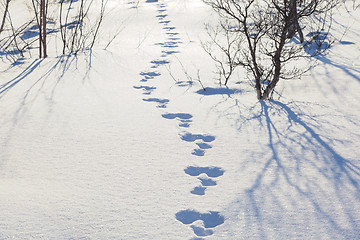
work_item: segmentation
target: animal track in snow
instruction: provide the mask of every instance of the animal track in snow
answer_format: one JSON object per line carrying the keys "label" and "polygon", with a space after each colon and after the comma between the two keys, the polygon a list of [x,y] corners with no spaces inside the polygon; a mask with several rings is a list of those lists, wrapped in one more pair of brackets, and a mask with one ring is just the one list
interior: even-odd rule
{"label": "animal track in snow", "polygon": [[175,54],[180,52],[178,51],[162,51],[163,55],[160,56],[165,57],[168,55],[170,55]]}
{"label": "animal track in snow", "polygon": [[186,174],[190,175],[191,176],[199,176],[199,175],[204,173],[209,177],[215,178],[223,175],[225,171],[222,168],[218,167],[199,167],[189,166],[184,170]]}
{"label": "animal track in snow", "polygon": [[193,149],[192,153],[190,154],[197,156],[204,156],[205,155],[205,151],[202,149]]}
{"label": "animal track in snow", "polygon": [[188,133],[189,132],[186,133],[180,136],[183,141],[190,142],[194,142],[200,140],[200,142],[196,142],[196,143],[199,148],[195,148],[192,152],[193,155],[200,156],[204,156],[205,154],[205,149],[209,149],[213,147],[209,144],[204,142],[211,142],[215,140],[215,136],[209,135],[196,134]]}
{"label": "animal track in snow", "polygon": [[[156,17],[158,22],[161,26],[167,37],[163,42],[154,44],[161,47],[161,53],[160,58],[156,58],[150,61],[150,68],[154,70],[163,65],[169,64],[168,56],[179,53],[178,48],[181,43],[180,33],[176,31],[176,27],[170,25],[171,21],[169,21],[165,3],[161,3],[157,0],[146,0],[146,3],[156,3],[157,9]],[[176,219],[185,225],[189,225],[196,237],[191,240],[202,240],[206,237],[214,234],[213,228],[224,223],[225,219],[219,212],[213,211],[203,213],[193,210],[187,209],[179,212],[175,214]],[[216,178],[222,176],[225,171],[218,167],[199,167],[189,166],[184,170],[187,175],[197,177],[200,185],[194,188],[190,193],[198,195],[205,195],[205,191],[208,187],[217,186]],[[213,147],[209,144],[215,140],[215,136],[203,134],[194,134],[186,132],[179,135],[184,142],[193,142],[197,145],[191,154],[202,157],[205,153],[204,151]],[[179,127],[189,127],[193,117],[190,113],[165,113],[161,116],[166,119],[176,119],[179,123]],[[141,78],[140,82],[147,82],[161,75],[156,71],[145,71],[140,73]],[[143,98],[143,101],[156,103],[158,108],[166,108],[170,100],[159,98]],[[157,88],[141,84],[133,88],[142,90],[144,95],[149,95]],[[193,85],[193,81],[189,82],[178,82],[177,85],[183,87],[188,87]]]}
{"label": "animal track in snow", "polygon": [[166,114],[163,114],[162,116],[167,119],[173,119],[177,118],[183,120],[188,120],[192,118],[192,115],[191,114],[183,113],[170,113]]}
{"label": "animal track in snow", "polygon": [[205,186],[215,186],[217,184],[216,181],[212,180],[214,179],[209,178],[205,178],[199,177],[198,179],[200,180],[202,185]]}
{"label": "animal track in snow", "polygon": [[179,41],[176,43],[183,43],[178,40],[181,40],[181,38],[175,37],[169,37],[168,39],[172,41]]}
{"label": "animal track in snow", "polygon": [[140,81],[145,82],[151,79],[155,79],[153,78],[160,76],[161,74],[157,72],[153,72],[149,71],[151,72],[142,72],[141,71],[140,76],[142,76],[145,78]]}
{"label": "animal track in snow", "polygon": [[206,186],[207,187],[211,186],[215,186],[217,185],[216,181],[211,178],[216,178],[221,176],[224,174],[224,170],[218,167],[199,167],[189,166],[184,170],[186,174],[190,175],[191,176],[198,176],[202,174],[206,174],[208,176],[206,177],[197,177],[200,181],[201,185],[194,188],[191,192],[192,194],[201,195],[205,195]]}
{"label": "animal track in snow", "polygon": [[179,126],[182,127],[186,128],[190,127],[190,123],[193,121],[189,120],[182,120],[180,124],[179,122]]}
{"label": "animal track in snow", "polygon": [[189,191],[193,194],[198,195],[205,195],[205,193],[206,187],[200,186],[195,187],[192,191]]}
{"label": "animal track in snow", "polygon": [[141,89],[143,90],[143,94],[146,95],[150,95],[156,88],[157,87],[153,87],[141,85],[142,86],[132,86],[136,89]]}
{"label": "animal track in snow", "polygon": [[154,65],[150,67],[152,68],[157,68],[161,65],[169,64],[170,62],[167,60],[154,60],[149,63],[153,64]]}
{"label": "animal track in snow", "polygon": [[163,27],[163,29],[167,31],[171,31],[177,28],[173,27]]}
{"label": "animal track in snow", "polygon": [[206,178],[201,177],[197,178],[201,181],[201,185],[196,187],[191,191],[189,191],[193,194],[198,195],[205,195],[205,190],[210,186],[215,186],[217,185],[216,181],[210,178]]}
{"label": "animal track in snow", "polygon": [[176,84],[177,86],[182,87],[190,87],[194,85],[194,82],[192,81],[178,81]]}
{"label": "animal track in snow", "polygon": [[197,226],[191,225],[191,227],[196,235],[199,236],[208,236],[213,234],[213,231],[210,229],[204,229],[203,227],[199,227]]}
{"label": "animal track in snow", "polygon": [[224,218],[220,213],[215,211],[211,211],[207,213],[201,213],[194,210],[187,209],[176,213],[176,219],[182,223],[186,225],[188,225],[200,220],[202,222],[203,226],[190,225],[193,230],[195,235],[200,237],[212,235],[214,233],[212,229],[224,223],[225,219]]}
{"label": "animal track in snow", "polygon": [[140,75],[143,76],[144,76],[148,78],[152,78],[162,75],[160,73],[156,72],[141,72]]}
{"label": "animal track in snow", "polygon": [[169,100],[168,99],[152,98],[144,98],[143,101],[150,102],[154,102],[158,103],[157,107],[160,108],[166,108],[167,103],[169,103]]}
{"label": "animal track in snow", "polygon": [[162,24],[167,25],[172,21],[167,20],[163,20],[158,23]]}
{"label": "animal track in snow", "polygon": [[212,148],[212,146],[206,143],[196,143],[200,149],[208,149]]}
{"label": "animal track in snow", "polygon": [[163,47],[164,48],[177,48],[179,43],[182,43],[180,42],[172,41],[169,41],[161,43],[157,43],[154,45],[158,45]]}
{"label": "animal track in snow", "polygon": [[178,35],[180,34],[176,32],[174,33],[168,32],[165,34],[172,36]]}
{"label": "animal track in snow", "polygon": [[156,16],[160,21],[167,17],[169,15],[165,14],[160,14]]}
{"label": "animal track in snow", "polygon": [[168,114],[163,114],[162,117],[168,119],[176,119],[180,121],[179,126],[182,127],[189,127],[191,122],[192,122],[191,118],[194,117],[190,114],[186,113],[166,113]]}
{"label": "animal track in snow", "polygon": [[186,133],[180,136],[183,141],[192,142],[193,142],[197,140],[203,140],[205,142],[211,142],[215,140],[215,136],[210,135],[194,134],[190,133]]}

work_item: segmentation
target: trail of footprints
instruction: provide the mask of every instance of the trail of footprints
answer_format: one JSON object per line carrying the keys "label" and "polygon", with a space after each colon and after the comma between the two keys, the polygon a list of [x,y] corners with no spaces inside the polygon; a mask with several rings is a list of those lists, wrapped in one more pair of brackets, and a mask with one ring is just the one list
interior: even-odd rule
{"label": "trail of footprints", "polygon": [[201,195],[205,195],[205,191],[207,187],[217,185],[215,178],[217,178],[223,175],[225,171],[218,167],[199,167],[189,166],[184,170],[186,174],[190,175],[191,176],[199,176],[197,180],[200,180],[200,186],[195,187],[191,192],[192,194]]}
{"label": "trail of footprints", "polygon": [[[182,42],[178,32],[175,32],[176,28],[169,25],[171,21],[167,19],[168,15],[165,3],[159,3],[159,0],[146,0],[145,3],[156,4],[158,13],[157,17],[159,24],[161,24],[167,36],[166,41],[154,44],[163,47],[160,57],[151,61],[150,71],[144,71],[139,74],[141,78],[140,85],[134,86],[135,89],[141,90],[143,95],[148,96],[143,98],[143,102],[148,102],[155,103],[157,108],[166,109],[170,100],[161,98],[149,97],[156,91],[156,87],[149,84],[162,74],[156,70],[161,66],[171,63],[166,57],[173,54],[180,53],[177,49]],[[200,212],[190,209],[179,211],[175,215],[176,219],[185,225],[189,225],[196,236],[190,240],[199,240],[214,233],[213,229],[218,226],[224,223],[225,219],[218,211]],[[217,179],[223,175],[225,171],[219,167],[207,167],[189,166],[183,171],[192,178],[197,178],[198,184],[190,193],[199,196],[204,196],[207,189],[217,185]],[[191,154],[200,157],[205,155],[206,151],[212,148],[212,142],[216,140],[215,136],[203,134],[194,134],[187,131],[182,131],[179,135],[180,139],[186,142],[194,143],[194,148]],[[169,120],[176,120],[180,128],[186,129],[191,126],[193,116],[188,113],[163,113],[162,117]],[[180,87],[190,86],[194,83],[187,81],[176,83]],[[136,2],[129,2],[130,8],[136,8],[138,3]]]}

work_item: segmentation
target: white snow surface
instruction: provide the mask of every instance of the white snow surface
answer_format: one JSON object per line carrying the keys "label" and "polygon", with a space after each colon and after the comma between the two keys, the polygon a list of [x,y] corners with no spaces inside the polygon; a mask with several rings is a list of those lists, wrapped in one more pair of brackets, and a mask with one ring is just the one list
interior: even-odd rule
{"label": "white snow surface", "polygon": [[[239,72],[226,87],[220,87],[215,81],[214,64],[201,47],[201,41],[206,40],[205,23],[216,22],[216,14],[199,0],[151,0],[136,2],[110,0],[106,17],[95,50],[58,58],[60,39],[49,40],[53,47],[46,60],[38,60],[35,51],[32,59],[24,59],[21,63],[10,65],[3,56],[0,79],[0,239],[200,239],[360,239],[360,45],[360,11],[341,8],[336,11],[333,34],[337,39],[327,56],[320,58],[318,65],[300,80],[283,81],[278,88],[283,97],[278,100],[260,102],[243,74]],[[103,49],[118,30],[118,35],[106,50]],[[208,90],[203,92],[197,77]],[[29,10],[18,8],[20,13]]]}

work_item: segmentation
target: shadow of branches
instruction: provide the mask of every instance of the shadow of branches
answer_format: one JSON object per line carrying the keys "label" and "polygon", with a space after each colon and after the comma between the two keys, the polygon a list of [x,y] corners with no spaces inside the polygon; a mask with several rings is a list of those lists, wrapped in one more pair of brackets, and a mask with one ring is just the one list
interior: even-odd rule
{"label": "shadow of branches", "polygon": [[[230,218],[243,223],[243,228],[241,239],[357,239],[360,235],[360,167],[358,144],[360,137],[360,124],[354,116],[336,111],[327,106],[308,102],[294,102],[284,103],[276,101],[261,101],[250,107],[236,101],[231,112],[228,107],[223,113],[223,117],[232,118],[240,134],[247,134],[243,138],[247,137],[255,152],[250,153],[247,159],[241,159],[241,165],[248,170],[241,170],[243,180],[248,182],[247,187],[243,189],[229,207]],[[240,230],[233,229],[229,232],[235,232]],[[239,113],[238,118],[233,117]]]}
{"label": "shadow of branches", "polygon": [[[66,54],[68,55],[63,55],[54,59],[36,59],[34,60],[14,77],[7,81],[1,82],[0,89],[0,99],[9,91],[24,80],[29,78],[36,79],[28,89],[27,92],[28,93],[38,84],[50,77],[58,79],[57,80],[54,87],[54,91],[57,85],[63,78],[66,72],[74,66],[77,71],[78,59],[79,55],[73,54]],[[84,74],[84,79],[87,77],[91,68],[92,50],[84,53],[88,65]],[[1,73],[5,74],[12,70],[17,69],[17,66],[12,65],[11,67]],[[37,70],[41,64],[46,65],[46,66],[42,68],[40,73],[35,71]],[[25,94],[25,97],[29,94]]]}
{"label": "shadow of branches", "polygon": [[[7,126],[7,136],[4,136],[5,139],[4,144],[6,145],[10,140],[13,134],[12,133],[20,121],[33,106],[36,106],[35,101],[40,97],[42,102],[46,103],[45,107],[49,115],[51,111],[57,88],[62,81],[67,81],[72,78],[65,77],[66,74],[70,74],[74,76],[82,77],[83,82],[88,76],[92,67],[92,52],[90,51],[75,55],[74,54],[64,55],[56,58],[38,59],[23,64],[24,68],[20,70],[19,66],[12,66],[0,73],[3,79],[10,78],[7,80],[0,82],[0,101],[3,101],[8,104],[16,106],[13,111],[6,112],[6,109],[3,109],[3,119]],[[81,61],[81,65],[86,64],[86,67],[77,68]],[[79,74],[75,74],[75,72],[79,72]]]}

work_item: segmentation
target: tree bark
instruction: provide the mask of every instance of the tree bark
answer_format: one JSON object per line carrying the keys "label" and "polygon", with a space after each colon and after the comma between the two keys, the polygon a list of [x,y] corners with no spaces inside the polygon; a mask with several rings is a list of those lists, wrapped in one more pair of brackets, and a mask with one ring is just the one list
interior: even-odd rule
{"label": "tree bark", "polygon": [[47,34],[47,28],[46,30],[47,24],[47,1],[45,0],[41,0],[42,2],[42,25],[43,31],[42,29],[43,37],[42,35],[43,52],[43,58],[46,58],[47,56],[47,44],[46,40]]}
{"label": "tree bark", "polygon": [[289,5],[289,16],[290,24],[287,36],[287,38],[291,39],[292,38],[295,36],[296,32],[298,32],[301,44],[302,42],[303,44],[304,38],[303,33],[301,29],[300,25],[298,21],[297,6],[297,1],[295,0],[290,0]]}
{"label": "tree bark", "polygon": [[262,99],[263,95],[262,97],[262,92],[260,79],[256,79],[256,83],[255,87],[257,94],[257,98],[258,100]]}
{"label": "tree bark", "polygon": [[282,66],[281,59],[282,52],[286,42],[288,30],[288,24],[285,24],[284,29],[283,27],[281,38],[278,46],[274,56],[273,57],[274,71],[274,75],[272,80],[269,84],[265,89],[263,94],[262,99],[269,99],[272,92],[275,88],[280,79],[281,71]]}
{"label": "tree bark", "polygon": [[46,37],[47,33],[46,28],[47,5],[47,1],[45,0],[40,0],[40,6],[39,11],[37,14],[35,3],[34,5],[34,0],[33,3],[36,16],[39,14],[39,16],[37,19],[39,31],[39,57],[42,58],[46,58],[47,56],[47,52]]}
{"label": "tree bark", "polygon": [[43,37],[42,30],[43,30],[42,25],[43,22],[42,17],[42,8],[43,0],[40,1],[39,18],[38,24],[39,32],[39,58],[42,58],[43,57],[43,53],[42,49],[43,51],[42,45],[43,41],[42,38]]}
{"label": "tree bark", "polygon": [[3,17],[2,22],[0,28],[0,33],[2,32],[4,27],[8,11],[9,4],[11,0],[7,0],[6,3]]}

